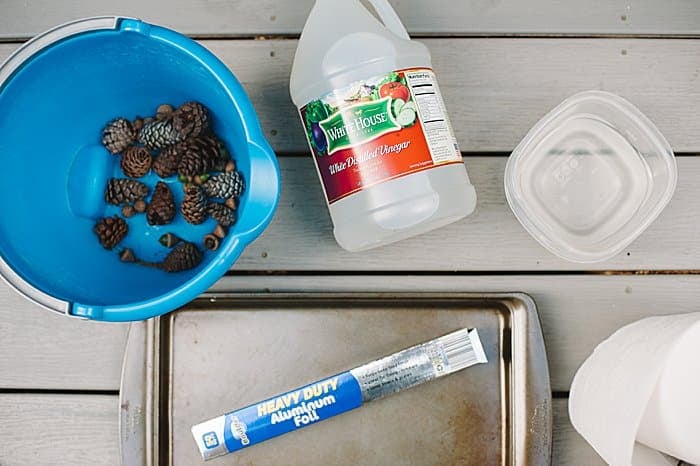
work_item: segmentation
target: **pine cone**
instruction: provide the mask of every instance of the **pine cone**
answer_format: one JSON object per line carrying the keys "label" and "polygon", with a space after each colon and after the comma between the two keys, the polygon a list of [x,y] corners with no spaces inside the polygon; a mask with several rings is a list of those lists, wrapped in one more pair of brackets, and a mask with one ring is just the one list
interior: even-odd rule
{"label": "pine cone", "polygon": [[207,219],[207,200],[201,188],[195,185],[187,185],[184,187],[185,195],[181,207],[181,212],[186,221],[192,224],[201,224]]}
{"label": "pine cone", "polygon": [[103,247],[110,250],[120,242],[121,242],[128,232],[128,226],[125,220],[116,215],[115,216],[103,218],[97,222],[93,230],[98,236],[100,242]]}
{"label": "pine cone", "polygon": [[189,139],[181,159],[178,165],[178,174],[182,176],[194,176],[206,173],[210,171],[222,168],[222,157],[221,144],[215,136],[205,135],[195,138]]}
{"label": "pine cone", "polygon": [[237,171],[233,171],[229,172],[226,172],[213,176],[204,183],[203,187],[207,196],[215,198],[227,199],[230,198],[238,198],[244,190],[244,181],[242,175]]}
{"label": "pine cone", "polygon": [[152,164],[152,156],[147,148],[138,146],[130,146],[123,152],[121,160],[121,167],[125,175],[134,178],[139,178],[146,175],[150,169]]}
{"label": "pine cone", "polygon": [[197,102],[189,102],[180,106],[173,114],[173,126],[178,133],[184,138],[197,137],[205,133],[209,127],[209,119],[208,110],[201,104]]}
{"label": "pine cone", "polygon": [[109,180],[104,196],[107,203],[115,205],[129,204],[144,198],[148,195],[149,190],[148,186],[137,180],[113,178]]}
{"label": "pine cone", "polygon": [[121,152],[134,142],[136,136],[136,132],[130,122],[123,118],[118,118],[108,123],[103,130],[102,137],[102,143],[111,154],[116,154]]}
{"label": "pine cone", "polygon": [[167,120],[154,120],[145,124],[139,133],[138,140],[147,147],[151,149],[160,149],[174,144],[183,140],[184,138],[173,128],[173,119]]}
{"label": "pine cone", "polygon": [[154,193],[146,211],[147,221],[149,225],[165,225],[171,223],[176,213],[176,208],[173,193],[165,182],[158,182],[154,190]]}
{"label": "pine cone", "polygon": [[188,270],[194,268],[200,264],[203,258],[203,253],[194,243],[186,242],[177,244],[158,266],[166,272],[178,272]]}
{"label": "pine cone", "polygon": [[224,204],[213,202],[208,203],[208,211],[209,215],[217,221],[217,223],[225,227],[229,227],[235,223],[237,219],[236,211],[231,209]]}
{"label": "pine cone", "polygon": [[168,104],[161,104],[157,109],[155,118],[158,120],[167,120],[172,118],[174,111],[173,107]]}
{"label": "pine cone", "polygon": [[158,157],[156,157],[153,163],[153,169],[155,173],[162,178],[167,178],[177,173],[179,163],[187,147],[187,142],[181,142],[167,147],[163,149]]}
{"label": "pine cone", "polygon": [[137,257],[131,249],[124,249],[119,255],[121,261],[130,263],[134,263],[149,267],[158,268],[167,272],[178,272],[192,269],[200,264],[204,255],[200,249],[192,243],[188,242],[181,242],[175,246],[161,262],[151,262],[142,260]]}

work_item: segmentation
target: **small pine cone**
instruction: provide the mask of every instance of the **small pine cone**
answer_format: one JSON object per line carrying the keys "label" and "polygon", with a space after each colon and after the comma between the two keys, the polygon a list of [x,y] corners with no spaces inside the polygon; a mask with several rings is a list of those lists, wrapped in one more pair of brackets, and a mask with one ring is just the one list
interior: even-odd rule
{"label": "small pine cone", "polygon": [[130,122],[123,118],[118,118],[108,123],[103,130],[102,137],[102,143],[109,152],[113,154],[120,153],[133,143],[136,137],[136,132]]}
{"label": "small pine cone", "polygon": [[135,212],[140,213],[142,213],[146,211],[147,206],[146,202],[142,199],[140,199],[136,201],[133,205]]}
{"label": "small pine cone", "polygon": [[121,212],[122,216],[126,218],[128,218],[133,217],[136,213],[134,206],[130,205],[126,205],[122,207]]}
{"label": "small pine cone", "polygon": [[181,207],[181,212],[186,221],[192,224],[201,224],[207,219],[207,200],[200,186],[192,185],[187,185],[184,187],[185,195]]}
{"label": "small pine cone", "polygon": [[121,160],[121,167],[125,175],[134,178],[139,178],[146,175],[150,169],[152,164],[152,156],[147,148],[138,146],[131,146],[123,152]]}
{"label": "small pine cone", "polygon": [[173,193],[165,182],[158,182],[154,190],[154,193],[146,211],[147,221],[149,225],[165,225],[171,223],[176,213],[176,208]]}
{"label": "small pine cone", "polygon": [[226,172],[213,176],[202,185],[208,197],[225,199],[232,198],[238,198],[244,190],[244,181],[242,175],[237,171],[233,171],[229,172]]}
{"label": "small pine cone", "polygon": [[139,142],[151,149],[160,149],[174,144],[183,140],[184,138],[174,129],[172,120],[156,120],[146,123],[140,131],[138,137]]}
{"label": "small pine cone", "polygon": [[209,119],[208,110],[201,104],[197,102],[187,102],[179,107],[173,114],[173,126],[178,133],[184,138],[197,137],[205,133],[209,127]]}
{"label": "small pine cone", "polygon": [[203,174],[221,168],[222,162],[222,158],[221,145],[217,138],[207,135],[189,139],[186,144],[186,148],[178,166],[178,174],[181,176],[194,176]]}
{"label": "small pine cone", "polygon": [[174,110],[172,106],[168,104],[161,104],[157,109],[155,118],[158,120],[167,120],[172,118]]}
{"label": "small pine cone", "polygon": [[158,266],[166,272],[178,272],[188,270],[194,268],[200,264],[203,258],[203,253],[195,244],[188,242],[182,242],[175,246]]}
{"label": "small pine cone", "polygon": [[155,159],[152,167],[156,174],[162,178],[167,178],[177,173],[178,167],[183,154],[185,151],[187,146],[187,142],[181,142],[164,148],[159,155]]}
{"label": "small pine cone", "polygon": [[217,221],[217,223],[225,227],[229,227],[235,223],[237,219],[236,211],[229,208],[226,205],[214,202],[210,202],[208,205],[208,212],[211,217]]}
{"label": "small pine cone", "polygon": [[217,162],[216,169],[218,171],[225,171],[225,169],[232,160],[231,159],[230,154],[223,141],[213,135],[206,135],[202,138],[207,138],[210,144],[216,147]]}
{"label": "small pine cone", "polygon": [[137,180],[113,178],[109,180],[104,196],[106,202],[110,204],[117,205],[128,204],[144,198],[148,195],[149,189],[147,185]]}
{"label": "small pine cone", "polygon": [[93,230],[98,236],[100,242],[103,247],[110,250],[125,238],[128,232],[128,226],[125,220],[116,215],[115,216],[103,218],[97,222]]}

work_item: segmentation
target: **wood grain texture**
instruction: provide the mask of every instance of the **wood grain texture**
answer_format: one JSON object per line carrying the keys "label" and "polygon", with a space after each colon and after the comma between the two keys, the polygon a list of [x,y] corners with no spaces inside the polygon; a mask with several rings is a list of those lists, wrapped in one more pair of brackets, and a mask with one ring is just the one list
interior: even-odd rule
{"label": "wood grain texture", "polygon": [[119,464],[118,396],[84,395],[54,395],[0,394],[0,410],[2,422],[0,422],[0,460],[1,466],[59,466],[97,465],[114,466]]}
{"label": "wood grain texture", "polygon": [[[417,34],[466,35],[497,34],[698,34],[700,30],[700,8],[693,0],[669,0],[662,2],[647,0],[631,2],[620,0],[565,1],[539,0],[524,2],[516,0],[470,0],[466,1],[438,0],[429,2],[418,0],[391,0],[409,32]],[[244,0],[232,1],[184,0],[145,2],[134,0],[123,0],[116,4],[103,0],[74,0],[69,2],[6,0],[2,4],[3,13],[0,17],[0,38],[23,38],[40,32],[53,26],[76,18],[109,14],[137,17],[173,28],[187,34],[230,37],[272,34],[299,34],[313,3],[309,0],[286,1],[282,0]]]}
{"label": "wood grain texture", "polygon": [[128,325],[100,323],[68,318],[40,308],[21,297],[4,283],[0,281],[0,388],[31,389],[119,390],[121,362],[126,340]]}
{"label": "wood grain texture", "polygon": [[[537,121],[568,96],[583,90],[600,89],[616,93],[628,99],[645,113],[659,128],[676,152],[700,152],[700,112],[700,40],[622,39],[425,39],[432,52],[434,66],[461,149],[466,152],[510,152]],[[229,41],[211,40],[202,42],[228,65],[245,87],[257,111],[266,134],[276,151],[307,153],[308,147],[299,118],[289,96],[288,85],[292,61],[296,46],[296,40],[247,40]],[[0,59],[4,58],[16,45],[0,45]]]}
{"label": "wood grain texture", "polygon": [[[0,426],[0,463],[4,466],[38,466],[119,465],[118,397],[93,395],[50,395],[0,394],[0,411],[2,415]],[[595,452],[571,426],[568,416],[567,399],[554,399],[553,404],[554,412],[553,435],[553,466],[593,466],[605,464]],[[41,435],[41,441],[36,441],[37,435]]]}
{"label": "wood grain texture", "polygon": [[[614,276],[593,275],[573,276],[388,276],[318,276],[228,277],[218,282],[211,292],[240,291],[462,291],[482,292],[521,291],[529,293],[537,303],[546,341],[553,391],[568,391],[573,374],[594,347],[620,327],[646,316],[699,311],[695,299],[700,291],[700,276],[666,275],[640,276],[636,275]],[[9,341],[0,353],[8,358],[23,351],[33,353],[27,374],[19,387],[82,388],[89,386],[108,386],[103,380],[93,381],[100,369],[93,366],[85,369],[75,354],[60,353],[63,346],[32,348],[25,338]],[[44,320],[56,323],[52,316],[38,310],[34,315],[34,323],[27,321],[22,327],[15,329],[18,333],[33,331],[33,338],[51,340],[62,333],[79,341],[80,328],[94,323],[71,321],[70,328],[57,331],[56,325],[37,329],[35,324]],[[105,367],[119,367],[122,358],[123,342],[111,343],[109,338],[103,338],[102,346],[111,351],[98,360]],[[55,375],[46,380],[48,374],[63,372],[72,376],[57,383]],[[118,388],[118,372],[113,369],[110,383]],[[11,371],[4,366],[0,372],[4,375]],[[54,360],[51,351],[64,358]],[[21,314],[27,314],[31,310],[25,308]],[[13,316],[8,313],[3,319]]]}
{"label": "wood grain texture", "polygon": [[212,293],[223,293],[228,291],[281,292],[305,291],[312,292],[348,292],[525,292],[534,298],[538,308],[548,356],[552,391],[567,392],[576,371],[597,345],[621,327],[647,316],[676,314],[700,311],[696,298],[700,293],[700,275],[589,275],[567,276],[551,275],[517,276],[507,275],[485,276],[459,276],[455,275],[429,276],[408,275],[338,276],[311,275],[307,276],[279,276],[227,277],[219,281],[212,289]]}
{"label": "wood grain texture", "polygon": [[578,434],[571,424],[568,413],[568,399],[553,399],[553,441],[552,466],[604,466],[607,464],[586,441],[585,439]]}
{"label": "wood grain texture", "polygon": [[[695,110],[700,107],[700,40],[610,39],[426,39],[425,43],[432,51],[433,63],[461,150],[468,152],[501,151],[510,152],[537,121],[564,99],[580,91],[594,89],[610,91],[630,100],[656,124],[676,152],[700,152],[699,113]],[[298,116],[288,95],[288,82],[297,41],[208,41],[203,43],[227,63],[246,88],[260,117],[265,132],[276,151],[307,153],[308,147]]]}
{"label": "wood grain texture", "polygon": [[471,179],[477,190],[477,207],[475,213],[463,220],[438,230],[391,245],[360,253],[349,253],[340,248],[333,239],[331,222],[311,157],[280,157],[282,176],[282,197],[273,222],[258,240],[249,246],[232,270],[286,270],[336,271],[351,270],[394,271],[506,271],[696,269],[700,264],[700,209],[695,208],[700,195],[700,157],[677,157],[679,174],[677,190],[671,202],[652,225],[621,254],[611,260],[594,264],[576,264],[559,259],[539,245],[524,229],[513,215],[507,203],[503,189],[503,174],[506,157],[470,157],[465,159]]}

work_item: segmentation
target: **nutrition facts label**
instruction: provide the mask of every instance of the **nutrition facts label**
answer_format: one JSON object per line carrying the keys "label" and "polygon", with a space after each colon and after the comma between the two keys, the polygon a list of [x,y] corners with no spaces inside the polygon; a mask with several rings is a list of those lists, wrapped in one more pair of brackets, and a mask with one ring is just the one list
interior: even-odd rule
{"label": "nutrition facts label", "polygon": [[446,112],[445,106],[433,71],[429,69],[421,69],[417,70],[409,70],[405,72],[406,81],[417,107],[418,117],[423,129],[434,164],[457,161],[461,161],[461,154]]}

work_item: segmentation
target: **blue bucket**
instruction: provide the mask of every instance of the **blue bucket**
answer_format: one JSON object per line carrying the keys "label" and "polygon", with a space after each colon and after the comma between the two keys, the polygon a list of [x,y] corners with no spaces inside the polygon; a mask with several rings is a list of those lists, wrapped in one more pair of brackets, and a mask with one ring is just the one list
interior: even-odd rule
{"label": "blue bucket", "polygon": [[[25,297],[48,309],[73,316],[106,321],[133,321],[161,315],[190,302],[225,274],[250,242],[260,235],[271,220],[279,199],[279,169],[274,153],[263,136],[256,114],[243,88],[226,66],[205,48],[179,33],[134,19],[111,17],[100,17],[76,21],[46,32],[24,45],[0,67],[0,157],[5,175],[0,185],[0,275]],[[106,205],[102,197],[108,179],[122,176],[118,158],[111,155],[100,145],[102,127],[113,118],[154,115],[156,107],[164,102],[176,106],[188,101],[198,101],[210,109],[213,129],[225,144],[247,184],[238,208],[238,219],[216,252],[206,251],[202,265],[188,272],[172,273],[120,261],[117,252],[102,249],[92,229],[97,219],[119,213],[119,207]],[[150,227],[142,214],[128,219],[129,234],[116,249],[130,247],[140,259],[158,261],[169,252],[157,240],[168,231],[202,246],[202,238],[216,227],[212,219],[199,226],[188,225],[178,216],[171,225]],[[174,177],[167,180],[179,204],[184,194],[180,182]],[[151,173],[143,180],[152,188],[159,179]]]}

